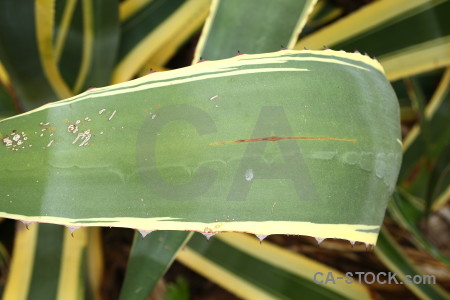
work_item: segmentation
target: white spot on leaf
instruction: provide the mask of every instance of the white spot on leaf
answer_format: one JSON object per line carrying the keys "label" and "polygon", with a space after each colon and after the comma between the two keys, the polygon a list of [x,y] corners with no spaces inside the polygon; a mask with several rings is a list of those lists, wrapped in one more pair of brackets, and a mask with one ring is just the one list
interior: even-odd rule
{"label": "white spot on leaf", "polygon": [[248,169],[245,173],[245,179],[246,181],[250,181],[254,178],[254,174],[252,169]]}
{"label": "white spot on leaf", "polygon": [[116,111],[115,109],[108,119],[109,121],[112,120],[112,119],[116,113]]}

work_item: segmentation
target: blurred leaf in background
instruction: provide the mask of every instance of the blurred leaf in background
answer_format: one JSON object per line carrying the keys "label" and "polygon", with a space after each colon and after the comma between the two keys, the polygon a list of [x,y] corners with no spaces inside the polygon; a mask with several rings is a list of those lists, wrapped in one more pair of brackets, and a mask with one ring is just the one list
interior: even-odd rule
{"label": "blurred leaf in background", "polygon": [[[66,229],[59,225],[26,223],[15,226],[11,219],[0,222],[0,291],[3,299],[120,299],[146,299],[153,288],[152,299],[237,299],[296,299],[308,293],[310,299],[450,299],[450,164],[449,160],[450,130],[450,28],[449,24],[450,4],[449,0],[348,1],[344,0],[294,1],[176,0],[126,0],[122,2],[102,0],[46,0],[24,1],[2,0],[0,4],[0,120],[82,92],[90,87],[100,87],[133,79],[153,71],[185,66],[202,58],[210,60],[227,58],[239,53],[257,53],[278,51],[280,47],[299,49],[321,49],[325,46],[337,50],[358,51],[380,61],[397,95],[402,120],[403,160],[395,192],[391,198],[375,252],[362,243],[332,239],[280,235],[249,237],[242,234],[214,234],[203,230],[209,241],[198,233],[142,230],[83,228],[73,225]],[[406,275],[434,275],[438,284],[387,285],[379,284],[343,285],[320,285],[314,282],[314,273],[390,272]],[[17,181],[10,166],[22,164],[20,160],[3,156],[2,187],[14,184],[19,192],[36,185],[49,192],[46,175]],[[93,186],[96,192],[112,192],[118,185],[112,180],[101,183],[94,177],[84,176],[78,182],[74,173],[54,174],[60,180],[57,188],[72,185],[67,195],[77,188]],[[65,197],[45,209],[37,193],[32,193],[27,208],[39,207],[42,218],[59,207],[71,211],[69,198]],[[340,176],[356,188],[347,193],[356,198],[376,198],[373,193],[358,196],[356,176]],[[222,107],[224,98],[213,93],[205,101]],[[324,102],[322,116],[335,111],[332,104]],[[323,81],[321,90],[330,89],[338,79]],[[278,82],[272,91],[295,90]],[[11,198],[5,193],[0,211],[5,211]],[[363,217],[370,219],[374,211],[367,206]],[[333,175],[337,169],[324,165],[323,171]],[[382,116],[374,113],[369,119],[371,124]],[[25,115],[17,118],[19,123],[26,119]],[[254,90],[262,89],[254,81]],[[281,208],[277,198],[275,208]]]}

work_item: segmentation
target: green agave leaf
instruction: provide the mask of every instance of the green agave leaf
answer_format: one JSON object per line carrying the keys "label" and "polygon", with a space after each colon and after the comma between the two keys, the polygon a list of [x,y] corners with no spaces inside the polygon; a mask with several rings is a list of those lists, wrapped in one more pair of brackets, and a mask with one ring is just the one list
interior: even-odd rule
{"label": "green agave leaf", "polygon": [[[10,77],[13,87],[20,99],[22,108],[26,110],[31,109],[48,102],[60,99],[58,92],[54,90],[49,78],[55,75],[46,72],[43,66],[42,62],[47,60],[47,65],[51,64],[51,59],[47,56],[45,59],[38,46],[44,44],[49,45],[52,40],[45,40],[45,30],[41,30],[44,41],[39,41],[36,31],[35,22],[40,10],[36,9],[38,5],[30,1],[20,1],[6,0],[0,2],[0,58]],[[60,94],[67,97],[71,94],[61,84],[60,89]],[[51,25],[43,24],[43,28],[47,29]],[[46,14],[43,18],[50,17]]]}
{"label": "green agave leaf", "polygon": [[62,76],[73,92],[83,60],[83,39],[85,32],[83,30],[83,9],[82,11],[83,2],[78,0],[61,0],[55,2],[55,21],[53,41],[54,49],[54,57]]}
{"label": "green agave leaf", "polygon": [[306,36],[312,32],[316,31],[320,28],[341,18],[345,11],[337,3],[330,0],[319,0],[315,6],[313,10],[309,16],[304,28],[301,31],[301,36]]}
{"label": "green agave leaf", "polygon": [[448,14],[450,10],[450,0],[424,0],[398,1],[382,0],[369,4],[356,12],[302,39],[296,44],[295,49],[319,49],[325,45],[334,49],[342,49],[348,51],[355,51],[366,52],[378,58],[385,69],[388,79],[393,80],[450,65],[450,30]]}
{"label": "green agave leaf", "polygon": [[[146,270],[152,270],[154,276],[150,278],[146,275],[148,271],[142,271],[142,265],[143,257],[138,249],[140,245],[137,241],[133,247],[122,292],[122,298],[145,299],[153,287],[171,263],[181,245],[181,241],[188,241],[191,235],[186,232],[166,232],[159,243],[171,245],[169,255],[157,257],[154,252],[157,248],[146,252]],[[159,29],[155,29],[140,43],[146,45],[151,41],[154,41],[145,47],[145,55],[156,50],[154,36],[158,36],[157,32],[161,29],[169,26],[170,30],[165,30],[163,34],[167,35],[186,21],[191,25],[185,25],[182,30],[178,29],[176,38],[171,38],[169,44],[165,43],[163,48],[152,56],[151,63],[161,63],[167,58],[179,39],[185,36],[190,27],[203,20],[200,16],[207,1],[191,0],[182,5],[172,15],[169,20],[165,21],[166,25],[160,25]],[[260,52],[264,50],[264,44],[278,44],[278,36],[274,36],[272,31],[261,33],[258,23],[263,26],[268,26],[272,23],[273,27],[278,26],[278,20],[274,18],[265,19],[267,11],[258,9],[250,15],[252,20],[251,25],[245,32],[245,40],[239,40],[240,46],[247,45],[252,45],[254,51]],[[234,40],[234,32],[223,31],[221,27],[215,27],[203,31],[202,40],[214,38],[224,41]],[[248,2],[223,2],[222,8],[209,18],[209,23],[221,18],[224,14],[228,14],[227,5],[233,5],[235,9],[249,9]],[[296,24],[302,22],[301,11],[284,16],[289,19],[288,24],[292,24],[292,28],[285,27],[291,34]],[[198,53],[205,51],[205,47],[209,43],[204,43],[196,48]],[[282,10],[289,1],[285,1],[276,8]],[[261,40],[263,36],[267,36],[263,43],[256,44],[252,41]],[[239,15],[242,20],[248,21],[248,15]],[[209,228],[204,234],[209,238],[212,234]],[[209,99],[217,100],[218,96],[210,95]],[[226,49],[219,48],[218,52],[226,53]],[[130,70],[129,63],[125,63],[125,69]],[[217,1],[213,6],[213,10],[217,9]],[[147,231],[141,231],[143,238]],[[133,4],[144,5],[141,1]],[[153,235],[149,239],[158,238]],[[303,0],[297,3],[303,4]],[[140,293],[134,293],[137,289]],[[302,9],[308,10],[307,6]],[[150,240],[145,243],[152,243]],[[208,37],[204,36],[208,32]],[[123,72],[119,72],[122,77]],[[142,286],[147,287],[142,290]],[[124,58],[123,62],[128,61]],[[147,30],[145,27],[141,29]]]}
{"label": "green agave leaf", "polygon": [[150,32],[154,30],[182,5],[185,0],[168,1],[166,0],[156,0],[154,1],[148,1],[138,9],[134,11],[134,13],[126,17],[122,17],[121,26],[122,31],[120,48],[118,56],[118,60],[124,59],[126,55],[136,47]]}
{"label": "green agave leaf", "polygon": [[83,260],[86,243],[86,235],[84,230],[77,232],[77,237],[73,238],[69,230],[63,227],[50,224],[33,225],[26,229],[23,224],[18,223],[18,225],[11,263],[11,270],[8,276],[4,294],[2,299],[6,300],[13,299],[17,300],[46,299],[62,299],[67,300],[74,299],[84,299],[85,287],[83,281],[83,264],[79,262]]}
{"label": "green agave leaf", "polygon": [[[405,153],[399,176],[399,180],[400,186],[419,198],[425,199],[427,195],[428,186],[430,178],[430,172],[425,163],[426,159],[430,159],[434,164],[443,152],[450,139],[450,131],[448,125],[448,121],[450,117],[450,110],[449,106],[450,98],[449,88],[450,76],[450,68],[444,74],[442,79],[439,85],[425,110],[424,117],[430,129],[428,133],[427,140],[429,144],[428,149],[424,141],[423,134],[418,125],[413,128],[405,139],[404,144]],[[445,192],[445,185],[443,185],[433,198],[437,198]],[[440,128],[440,130],[430,130],[435,128]]]}
{"label": "green agave leaf", "polygon": [[205,62],[175,71],[157,73],[122,84],[91,90],[79,95],[0,122],[0,132],[2,136],[0,188],[1,216],[29,221],[51,222],[71,226],[110,226],[134,228],[145,230],[191,230],[209,233],[228,231],[243,231],[261,235],[280,233],[309,235],[321,238],[333,237],[375,243],[388,199],[395,185],[401,158],[401,151],[398,103],[378,64],[366,56],[329,51],[286,51],[257,55],[244,55],[217,62]]}
{"label": "green agave leaf", "polygon": [[15,106],[15,102],[10,93],[0,82],[0,119],[1,119],[14,115],[18,112],[18,108]]}
{"label": "green agave leaf", "polygon": [[450,139],[446,146],[442,151],[435,164],[430,176],[429,180],[430,184],[429,188],[429,192],[427,196],[426,202],[428,206],[427,208],[436,208],[443,204],[439,202],[442,196],[449,192],[450,188],[450,155],[447,154],[450,153]]}
{"label": "green agave leaf", "polygon": [[424,214],[425,207],[420,207],[408,198],[407,193],[399,191],[394,193],[392,198],[388,205],[388,210],[393,219],[412,234],[412,238],[414,243],[417,247],[421,248],[429,253],[439,260],[446,264],[450,267],[450,259],[441,253],[438,249],[428,242],[426,238],[418,228],[419,223]]}
{"label": "green agave leaf", "polygon": [[[166,70],[165,66],[183,45],[190,38],[197,32],[200,30],[209,14],[210,0],[190,0],[173,14],[168,21],[166,26],[162,26],[158,31],[161,31],[165,27],[164,31],[167,36],[165,41],[159,49],[154,52],[141,69],[139,73],[142,76],[148,74],[150,70],[156,70],[157,71]],[[161,40],[160,36],[157,40]],[[152,42],[152,46],[156,43]],[[157,30],[154,34],[156,35]]]}
{"label": "green agave leaf", "polygon": [[316,0],[305,0],[301,1],[295,0],[268,1],[261,5],[260,1],[256,0],[238,1],[240,0],[231,0],[223,1],[215,0],[212,5],[210,15],[204,27],[194,59],[194,63],[200,60],[200,56],[208,60],[223,59],[235,55],[240,51],[243,53],[259,53],[275,51],[279,49],[281,44],[288,48],[292,48],[298,36],[306,21],[308,15],[316,2]]}
{"label": "green agave leaf", "polygon": [[56,32],[55,45],[56,51],[55,56],[61,56],[59,66],[67,81],[71,83],[72,90],[77,93],[90,87],[95,87],[109,85],[118,50],[120,33],[118,4],[111,5],[111,1],[105,0],[85,0],[76,2],[75,8],[72,1],[64,1],[55,3],[57,8],[55,32]]}
{"label": "green agave leaf", "polygon": [[[131,79],[144,66],[147,61],[155,56],[160,56],[156,61],[160,61],[169,55],[173,54],[174,50],[183,40],[179,39],[180,35],[187,39],[186,30],[191,31],[196,30],[189,27],[196,28],[200,26],[205,16],[210,0],[156,0],[152,1],[131,1],[129,5],[123,2],[121,10],[121,41],[117,59],[117,65],[114,71],[112,82],[115,83],[122,82]],[[160,53],[166,50],[167,45],[167,54],[165,55]]]}
{"label": "green agave leaf", "polygon": [[[159,280],[164,274],[175,258],[175,255],[178,251],[189,239],[192,233],[188,233],[181,231],[157,231],[152,233],[148,232],[135,233],[131,252],[126,274],[120,296],[120,299],[130,300],[137,299],[147,299],[149,294]],[[144,239],[146,234],[150,235]]]}
{"label": "green agave leaf", "polygon": [[[415,276],[423,276],[415,267],[412,261],[409,260],[393,238],[385,228],[382,228],[375,249],[375,253],[380,260],[392,271],[397,273],[396,276],[397,280],[403,281],[405,286],[418,296],[421,299],[450,299],[450,295],[446,294],[445,290],[432,282],[428,283],[415,284],[414,279]],[[428,280],[424,277],[422,277],[423,280]]]}
{"label": "green agave leaf", "polygon": [[[0,274],[2,274],[2,278],[8,271],[10,262],[10,255],[2,242],[0,242]],[[4,289],[4,284],[3,279],[1,284],[0,282],[0,298],[2,297]],[[3,220],[5,219],[1,220],[0,219],[0,224]]]}
{"label": "green agave leaf", "polygon": [[402,123],[407,124],[415,124],[418,120],[418,114],[416,110],[412,105],[413,100],[411,98],[413,90],[407,85],[407,81],[412,79],[418,81],[420,85],[420,89],[422,94],[428,105],[436,91],[436,87],[441,84],[442,79],[446,69],[439,69],[429,72],[423,73],[407,78],[401,79],[391,82],[394,89],[398,98],[401,111],[401,115]]}
{"label": "green agave leaf", "polygon": [[[299,299],[299,295],[306,299],[371,299],[367,288],[356,283],[348,284],[343,281],[331,278],[345,277],[345,275],[334,269],[303,256],[292,252],[265,241],[261,245],[259,240],[242,234],[226,233],[213,238],[209,241],[198,235],[193,236],[186,247],[178,253],[177,260],[183,264],[240,297],[246,299]],[[325,284],[327,278],[331,281]]]}

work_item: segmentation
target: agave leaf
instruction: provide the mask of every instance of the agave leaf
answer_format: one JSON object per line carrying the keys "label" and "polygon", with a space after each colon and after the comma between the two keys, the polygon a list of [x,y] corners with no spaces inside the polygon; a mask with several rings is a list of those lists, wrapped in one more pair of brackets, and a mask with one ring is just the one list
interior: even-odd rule
{"label": "agave leaf", "polygon": [[418,225],[423,215],[424,210],[424,206],[420,206],[409,199],[405,192],[400,191],[393,194],[392,200],[388,203],[388,210],[391,217],[400,225],[411,233],[414,244],[418,247],[426,251],[445,264],[450,268],[450,259],[441,253],[438,249],[428,242],[428,241],[421,231],[419,230]]}
{"label": "agave leaf", "polygon": [[[145,269],[150,270],[154,270],[153,274],[160,275],[151,277],[145,276],[147,272],[143,269],[143,256],[139,254],[140,243],[136,240],[138,235],[135,235],[135,243],[130,257],[122,293],[122,298],[128,298],[132,296],[136,299],[145,299],[153,287],[171,263],[183,241],[189,240],[190,234],[186,232],[165,232],[157,235],[163,234],[163,239],[160,243],[166,243],[171,246],[168,254],[157,259],[153,251],[146,252]],[[173,38],[167,48],[166,45],[158,52],[163,55],[156,53],[150,62],[161,63],[169,57],[171,47],[175,45],[198,20],[201,15],[203,6],[202,1],[189,1],[174,14],[174,20],[169,22],[171,28],[178,28],[188,19],[196,17],[190,26],[186,26],[182,31],[178,30],[178,38]],[[276,42],[279,37],[267,32],[261,33],[258,23],[268,26],[271,22],[275,26],[277,22],[275,18],[263,19],[268,12],[264,10],[258,10],[258,13],[254,13],[250,14],[252,23],[245,33],[245,40],[240,40],[241,46],[246,45],[251,45],[255,51],[260,52],[264,50],[264,43],[260,43],[255,46],[253,41],[258,40],[267,35],[266,44]],[[204,30],[202,40],[208,40],[217,36],[224,41],[234,40],[233,36],[236,32],[226,32],[219,28]],[[210,24],[217,18],[223,17],[223,14],[228,14],[227,5],[233,5],[235,9],[243,8],[248,9],[248,2],[224,2],[224,7],[208,19]],[[302,23],[303,19],[297,20],[302,15],[301,10],[296,13],[292,13],[284,17],[289,23],[295,24]],[[283,43],[294,37],[293,28],[289,28],[290,35],[288,35]],[[197,48],[197,53],[203,52],[205,47],[208,43],[204,43]],[[204,227],[204,234],[208,237],[214,234],[210,232],[209,227]],[[209,95],[205,98],[212,99],[211,101],[218,100],[219,95]],[[283,9],[287,2],[278,5],[277,9]],[[248,16],[242,15],[242,19],[248,20]],[[149,45],[154,49],[155,42]],[[219,105],[214,103],[214,107],[218,109]],[[151,240],[156,238],[154,236],[150,236]],[[150,117],[157,117],[156,113]],[[226,51],[226,49],[221,49],[218,51]],[[304,1],[298,1],[299,5]],[[167,35],[167,29],[163,32]],[[144,235],[147,231],[141,231]],[[140,293],[134,293],[137,289]],[[309,8],[303,7],[306,11]],[[204,36],[207,32],[208,37]]]}
{"label": "agave leaf", "polygon": [[9,76],[6,71],[5,68],[1,62],[0,60],[0,83],[6,87],[10,87],[10,80]]}
{"label": "agave leaf", "polygon": [[83,2],[78,0],[64,0],[55,2],[54,31],[53,43],[54,47],[54,57],[62,76],[72,91],[74,90],[74,87],[82,65],[83,57],[83,40],[88,40],[82,36],[84,36],[83,26]]}
{"label": "agave leaf", "polygon": [[[289,251],[265,241],[261,245],[257,238],[242,234],[225,233],[213,238],[208,242],[203,236],[195,235],[184,249],[179,252],[177,260],[183,264],[238,296],[247,299],[298,299],[300,294],[307,299],[371,299],[366,287],[357,283],[349,284],[335,278],[340,277],[345,278],[345,275],[336,270],[299,254],[295,254]],[[327,277],[331,272],[333,277]],[[327,278],[331,280],[325,284]]]}
{"label": "agave leaf", "polygon": [[61,59],[59,66],[72,84],[71,86],[74,93],[78,93],[90,87],[104,86],[110,83],[112,71],[114,66],[119,45],[119,41],[120,33],[119,28],[118,5],[111,5],[111,1],[101,0],[80,0],[77,4],[76,9],[72,8],[72,1],[68,1],[62,14],[68,14],[73,13],[72,22],[65,22],[65,15],[55,28],[58,33],[55,44],[56,51],[55,56],[57,60],[60,55]]}
{"label": "agave leaf", "polygon": [[[401,156],[398,104],[394,94],[377,63],[361,55],[330,51],[285,51],[258,55],[244,55],[217,62],[206,62],[175,71],[157,73],[126,83],[92,90],[19,116],[0,121],[0,131],[3,137],[0,159],[3,170],[1,177],[1,216],[31,221],[48,222],[73,226],[113,226],[152,230],[191,230],[204,232],[243,231],[264,235],[277,233],[310,235],[321,238],[334,237],[374,243],[383,217],[387,200],[395,184]],[[334,83],[324,89],[323,82]]]}
{"label": "agave leaf", "polygon": [[430,177],[430,187],[427,202],[431,207],[431,210],[435,211],[444,205],[450,198],[450,166],[449,157],[448,153],[450,152],[450,143],[448,143],[446,148],[442,152],[435,165]]}
{"label": "agave leaf", "polygon": [[301,31],[301,37],[306,36],[312,32],[316,31],[322,27],[335,21],[343,16],[344,10],[335,2],[328,0],[319,0],[308,17],[305,26]]}
{"label": "agave leaf", "polygon": [[0,83],[0,119],[2,119],[13,115],[17,113],[18,109],[14,100],[8,89]]}
{"label": "agave leaf", "polygon": [[[429,134],[428,141],[430,145],[428,147],[431,151],[426,148],[419,125],[414,126],[406,137],[404,143],[404,157],[399,177],[400,186],[416,196],[423,199],[427,197],[427,191],[430,178],[430,173],[429,168],[424,164],[426,158],[428,154],[434,165],[440,155],[444,155],[444,150],[450,138],[450,131],[447,125],[450,117],[450,112],[448,105],[450,98],[449,88],[450,76],[450,69],[447,69],[442,78],[436,91],[425,109],[424,116],[425,120],[430,128],[440,128],[440,130],[429,130]],[[432,199],[441,199],[446,190],[446,185],[441,185],[439,191],[436,191]],[[440,200],[435,203],[444,203]]]}
{"label": "agave leaf", "polygon": [[[264,6],[260,5],[260,1],[254,0],[241,1],[237,0],[230,0],[224,1],[214,0],[211,9],[210,16],[205,25],[194,58],[194,62],[200,61],[200,57],[209,60],[222,59],[236,55],[239,51],[243,53],[259,53],[275,51],[282,47],[292,48],[298,36],[306,21],[306,18],[313,8],[316,0],[295,1],[291,0],[285,0],[273,2],[269,1],[264,3]],[[255,32],[262,33],[259,37],[255,37]],[[249,42],[248,37],[254,38]],[[255,13],[256,6],[258,12],[259,13]]]}
{"label": "agave leaf", "polygon": [[[325,45],[334,49],[343,49],[347,51],[355,51],[366,52],[380,60],[386,71],[387,76],[390,80],[394,80],[450,65],[450,30],[448,14],[450,7],[450,1],[445,0],[441,1],[416,0],[412,1],[398,1],[382,0],[370,4],[342,19],[300,40],[296,45],[295,49],[302,49],[306,47],[310,49],[319,49]],[[411,31],[411,27],[417,29]]]}
{"label": "agave leaf", "polygon": [[79,267],[84,265],[80,263],[83,257],[86,241],[84,229],[77,232],[77,237],[73,238],[69,230],[63,227],[49,224],[36,224],[28,227],[28,231],[24,225],[18,222],[18,226],[11,264],[11,270],[8,277],[3,299],[13,299],[17,300],[32,299],[62,299],[67,300],[74,299],[81,299],[80,297],[84,296],[84,285],[82,280],[82,276],[83,269]]}
{"label": "agave leaf", "polygon": [[187,233],[180,231],[157,231],[152,233],[143,233],[149,234],[146,238],[138,232],[135,233],[126,275],[120,295],[120,299],[130,300],[137,299],[147,299],[150,292],[154,287],[158,281],[164,274],[175,258],[175,255],[178,251],[191,237],[191,233]]}
{"label": "agave leaf", "polygon": [[[179,49],[194,33],[200,29],[208,15],[210,0],[203,1],[189,2],[190,6],[178,11],[177,14],[174,14],[173,18],[177,18],[178,22],[173,25],[177,31],[172,34],[171,39],[166,41],[164,45],[154,53],[141,69],[140,74],[142,76],[148,74],[150,70],[161,71],[166,70],[164,67],[167,63]],[[253,38],[249,37],[251,41]]]}
{"label": "agave leaf", "polygon": [[[10,255],[8,251],[2,242],[0,242],[0,275],[1,273],[3,277],[4,275],[2,274],[7,274],[8,270],[9,270],[10,260]],[[4,283],[3,281],[0,285],[0,297],[1,299],[4,291]],[[4,219],[1,219],[0,222],[1,223]]]}
{"label": "agave leaf", "polygon": [[[85,259],[79,263],[84,263],[83,267],[86,269],[85,275],[86,299],[98,300],[102,299],[101,294],[102,283],[104,266],[101,237],[101,228],[97,227],[92,227],[87,230],[86,260]],[[78,237],[78,231],[74,234]]]}
{"label": "agave leaf", "polygon": [[[48,102],[70,96],[70,91],[64,84],[58,85],[61,82],[61,77],[55,69],[56,64],[52,62],[51,51],[51,24],[52,16],[45,13],[44,7],[51,9],[52,5],[49,1],[40,1],[41,5],[31,5],[34,3],[27,1],[16,2],[12,0],[0,1],[0,59],[8,73],[13,86],[21,102],[21,106],[26,110],[33,108]],[[46,18],[51,19],[41,25],[38,35],[35,25],[35,19],[39,17],[41,20]],[[58,91],[52,88],[58,86]],[[21,19],[21,23],[16,21]]]}
{"label": "agave leaf", "polygon": [[[147,2],[139,5],[139,9],[130,9],[126,6],[127,12],[122,14],[121,26],[122,30],[121,43],[118,55],[117,65],[114,71],[112,82],[117,83],[131,79],[143,66],[152,56],[166,50],[166,44],[171,44],[175,37],[179,32],[186,37],[184,32],[184,27],[190,26],[190,23],[198,24],[196,20],[199,16],[203,16],[209,4],[210,0],[175,0],[171,1],[161,0],[156,0]],[[172,44],[168,50],[173,53],[174,45]],[[178,44],[182,41],[178,40]]]}
{"label": "agave leaf", "polygon": [[[449,295],[438,285],[432,282],[422,282],[421,284],[417,284],[413,281],[415,276],[423,276],[423,274],[418,271],[412,262],[405,255],[394,239],[385,228],[382,228],[377,243],[377,247],[375,247],[375,253],[380,260],[392,271],[397,273],[396,277],[399,282],[402,281],[406,287],[422,299],[450,299]],[[422,277],[423,280],[432,280],[431,277],[426,278]]]}

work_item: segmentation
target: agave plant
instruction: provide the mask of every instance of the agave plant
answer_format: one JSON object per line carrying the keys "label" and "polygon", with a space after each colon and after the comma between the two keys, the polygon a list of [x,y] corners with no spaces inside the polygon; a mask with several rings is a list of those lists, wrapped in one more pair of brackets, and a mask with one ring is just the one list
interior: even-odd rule
{"label": "agave plant", "polygon": [[[450,50],[448,26],[449,1],[377,1],[349,14],[330,1],[290,0],[271,2],[224,0],[149,1],[127,0],[120,3],[102,0],[26,1],[3,0],[0,5],[1,156],[0,217],[18,220],[9,268],[9,248],[0,244],[1,264],[9,272],[2,299],[101,299],[103,267],[101,226],[136,229],[119,299],[146,299],[175,259],[239,297],[249,299],[298,299],[300,294],[307,298],[369,299],[379,292],[370,284],[337,282],[330,284],[317,281],[317,274],[344,277],[345,271],[283,248],[273,239],[263,241],[269,235],[307,236],[321,244],[324,239],[346,240],[345,252],[357,252],[373,244],[377,258],[402,281],[428,272],[414,266],[403,245],[391,235],[393,225],[405,232],[409,242],[448,272],[449,261],[444,249],[450,241],[443,239],[444,248],[429,241],[432,217],[449,206],[449,110]],[[415,281],[404,285],[420,298],[438,299],[450,297],[439,285]],[[171,70],[173,56],[192,57],[192,66]],[[193,56],[182,46],[188,41],[196,44]],[[412,24],[421,30],[411,34]]]}

